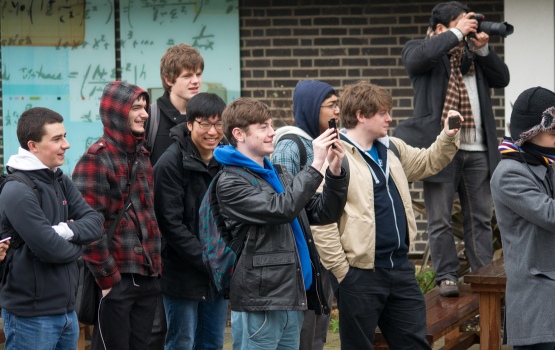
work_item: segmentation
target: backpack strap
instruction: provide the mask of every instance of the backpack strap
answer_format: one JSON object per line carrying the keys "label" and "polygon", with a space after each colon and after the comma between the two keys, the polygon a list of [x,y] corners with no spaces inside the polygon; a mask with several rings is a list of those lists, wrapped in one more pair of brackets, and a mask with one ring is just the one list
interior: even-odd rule
{"label": "backpack strap", "polygon": [[301,169],[306,166],[307,160],[307,153],[306,148],[300,137],[296,134],[287,134],[282,136],[278,142],[278,143],[282,140],[291,140],[295,142],[299,150],[300,162],[300,167]]}
{"label": "backpack strap", "polygon": [[[226,171],[234,173],[243,177],[254,187],[260,189],[260,184],[257,178],[243,167],[231,166],[225,166],[218,175]],[[249,232],[249,226],[243,226],[236,236],[236,238],[229,241],[228,245],[235,253],[238,256],[244,244]],[[246,253],[247,269],[253,269],[253,260],[252,258],[256,240],[252,237],[248,237]],[[217,201],[216,192],[216,186],[217,182],[214,181],[213,197],[213,200]],[[223,219],[219,213],[219,204],[218,207],[218,215],[222,221]]]}
{"label": "backpack strap", "polygon": [[[25,184],[31,188],[32,188],[39,202],[39,205],[42,206],[42,201],[41,196],[39,190],[37,186],[24,171],[15,171],[7,176],[5,182],[15,180]],[[63,188],[64,190],[64,196],[65,194],[65,188]]]}
{"label": "backpack strap", "polygon": [[160,113],[160,109],[157,105],[156,101],[150,105],[150,116],[147,123],[146,128],[146,147],[149,152],[152,152],[156,138],[159,125]]}
{"label": "backpack strap", "polygon": [[394,153],[397,158],[400,158],[399,151],[395,143],[390,140],[389,145],[389,149]]}
{"label": "backpack strap", "polygon": [[113,243],[113,237],[118,224],[121,219],[126,211],[130,208],[131,195],[132,191],[137,175],[139,163],[137,160],[134,160],[130,177],[127,180],[127,185],[128,195],[125,201],[116,218],[112,223],[109,228],[106,232],[107,237],[109,246],[112,247]]}

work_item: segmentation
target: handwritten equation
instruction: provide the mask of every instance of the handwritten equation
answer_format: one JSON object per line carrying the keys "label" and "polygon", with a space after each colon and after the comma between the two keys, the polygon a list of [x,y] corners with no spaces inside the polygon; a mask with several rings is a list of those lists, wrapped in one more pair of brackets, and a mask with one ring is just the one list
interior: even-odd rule
{"label": "handwritten equation", "polygon": [[85,0],[21,0],[17,1],[11,0],[1,0],[0,5],[2,38],[0,43],[4,46],[54,46],[62,44],[72,46],[80,45],[83,41],[85,36]]}
{"label": "handwritten equation", "polygon": [[[64,100],[85,101],[92,101],[94,105],[99,101],[105,86],[110,82],[116,80],[116,72],[113,65],[108,66],[98,63],[90,63],[81,70],[60,70],[48,65],[40,65],[36,67],[21,66],[12,68],[9,64],[2,64],[2,80],[7,90],[20,86],[19,91],[23,88],[23,93],[12,94],[11,98],[17,100],[35,97],[46,101],[50,98],[60,100],[62,95]],[[122,68],[123,72],[134,78],[134,82],[147,79],[147,70],[144,64],[138,65],[127,62]],[[71,116],[73,120],[77,118],[81,121],[89,123],[100,120],[97,110],[93,111],[87,110]],[[12,125],[14,115],[4,115],[4,125]],[[59,92],[59,87],[66,86],[65,92]]]}

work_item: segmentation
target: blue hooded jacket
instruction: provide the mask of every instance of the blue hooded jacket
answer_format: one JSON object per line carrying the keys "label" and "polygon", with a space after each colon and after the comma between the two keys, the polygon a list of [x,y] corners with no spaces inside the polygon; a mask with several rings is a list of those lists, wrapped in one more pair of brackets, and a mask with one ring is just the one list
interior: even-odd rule
{"label": "blue hooded jacket", "polygon": [[309,134],[312,138],[316,138],[320,135],[319,122],[321,105],[325,98],[330,92],[335,93],[334,88],[330,85],[323,82],[312,80],[304,80],[299,82],[296,86],[293,97],[293,107],[294,119],[296,123],[301,129]]}

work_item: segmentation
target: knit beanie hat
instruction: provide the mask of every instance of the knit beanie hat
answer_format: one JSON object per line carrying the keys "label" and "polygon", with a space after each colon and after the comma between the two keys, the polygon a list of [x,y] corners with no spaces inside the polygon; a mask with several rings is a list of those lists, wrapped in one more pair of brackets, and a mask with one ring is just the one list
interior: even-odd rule
{"label": "knit beanie hat", "polygon": [[511,137],[516,145],[520,146],[524,143],[543,131],[551,131],[555,130],[555,93],[542,87],[534,87],[526,90],[519,95],[513,106],[509,126]]}

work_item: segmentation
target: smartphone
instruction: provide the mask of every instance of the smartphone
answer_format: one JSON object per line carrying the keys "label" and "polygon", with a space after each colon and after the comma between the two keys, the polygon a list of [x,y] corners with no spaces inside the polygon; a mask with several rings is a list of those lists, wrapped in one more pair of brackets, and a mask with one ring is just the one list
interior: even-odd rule
{"label": "smartphone", "polygon": [[[334,129],[336,134],[336,139],[337,137],[337,130],[336,119],[334,118],[332,118],[328,120],[328,125],[330,129]],[[336,145],[332,144],[332,148],[335,148],[335,146]]]}
{"label": "smartphone", "polygon": [[448,119],[448,126],[449,130],[456,129],[460,129],[461,125],[460,121],[460,117],[457,115],[455,116],[449,116]]}
{"label": "smartphone", "polygon": [[7,237],[2,239],[1,238],[0,243],[7,241],[11,239],[11,237]]}

